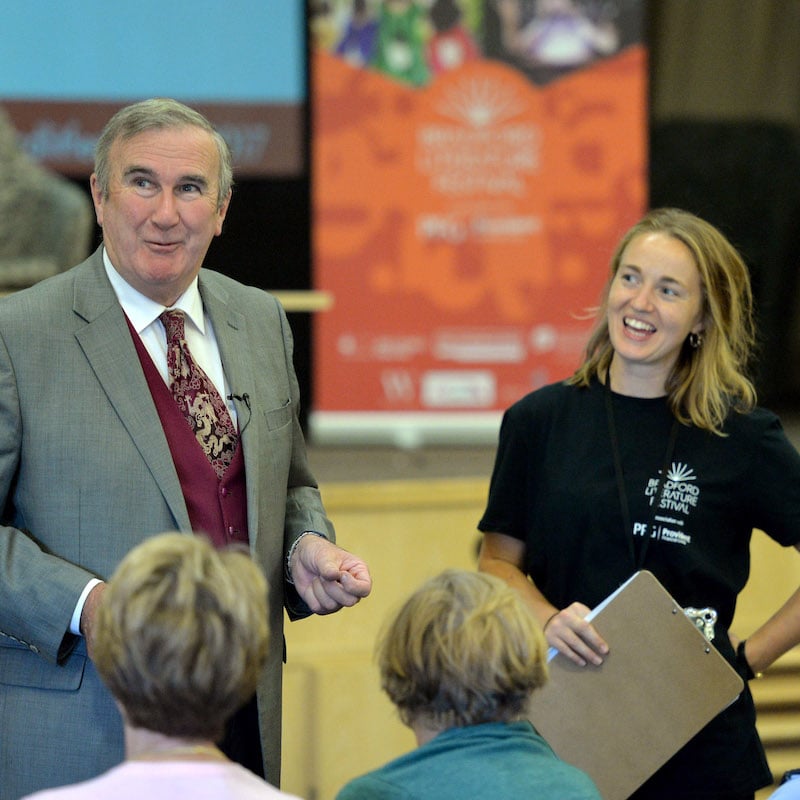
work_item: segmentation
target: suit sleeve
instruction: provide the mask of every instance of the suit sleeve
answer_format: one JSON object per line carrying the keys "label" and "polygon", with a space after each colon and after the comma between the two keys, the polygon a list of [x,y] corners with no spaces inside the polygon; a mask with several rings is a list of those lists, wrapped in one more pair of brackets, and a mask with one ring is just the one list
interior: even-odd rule
{"label": "suit sleeve", "polygon": [[[317,482],[309,467],[305,441],[299,419],[300,405],[299,386],[293,364],[293,339],[290,327],[284,311],[276,299],[279,309],[287,373],[289,377],[290,397],[292,412],[292,449],[287,487],[284,529],[284,561],[294,541],[305,531],[315,531],[323,534],[331,541],[335,541],[335,530],[325,511]],[[311,613],[307,606],[299,597],[293,586],[287,582],[285,586],[285,605],[291,619],[306,617]]]}
{"label": "suit sleeve", "polygon": [[19,397],[13,366],[4,342],[0,335],[0,489],[3,499],[3,524],[0,528],[0,646],[27,648],[54,663],[67,654],[78,638],[68,633],[70,619],[81,591],[93,575],[83,569],[44,551],[35,541],[35,535],[14,526],[14,491],[20,466],[23,426]]}

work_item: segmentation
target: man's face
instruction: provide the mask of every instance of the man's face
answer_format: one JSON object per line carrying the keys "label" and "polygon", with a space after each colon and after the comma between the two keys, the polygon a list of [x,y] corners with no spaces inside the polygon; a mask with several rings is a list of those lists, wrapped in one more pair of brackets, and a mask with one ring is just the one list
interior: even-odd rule
{"label": "man's face", "polygon": [[199,271],[212,239],[220,234],[230,199],[230,192],[218,208],[219,156],[211,134],[198,127],[151,129],[128,139],[115,141],[111,146],[108,194],[104,197],[93,173],[91,177],[91,188],[98,223],[103,229],[103,239],[113,266],[130,285],[154,301],[169,306],[185,291]]}

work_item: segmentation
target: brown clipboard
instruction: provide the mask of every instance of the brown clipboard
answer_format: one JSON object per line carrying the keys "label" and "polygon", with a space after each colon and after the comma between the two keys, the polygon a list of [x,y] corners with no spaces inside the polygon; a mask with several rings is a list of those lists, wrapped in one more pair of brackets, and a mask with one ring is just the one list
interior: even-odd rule
{"label": "brown clipboard", "polygon": [[602,665],[579,667],[559,653],[549,661],[550,680],[531,697],[528,718],[561,759],[582,769],[594,780],[604,800],[624,800],[714,717],[738,697],[744,686],[741,678],[707,639],[650,571],[638,571],[591,614],[593,623],[611,649]]}

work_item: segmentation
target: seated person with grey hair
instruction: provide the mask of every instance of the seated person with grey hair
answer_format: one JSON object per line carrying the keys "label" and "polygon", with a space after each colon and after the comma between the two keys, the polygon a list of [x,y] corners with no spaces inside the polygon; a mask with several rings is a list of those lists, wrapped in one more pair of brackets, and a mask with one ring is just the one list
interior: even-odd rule
{"label": "seated person with grey hair", "polygon": [[227,720],[253,694],[268,648],[267,583],[260,569],[243,550],[216,550],[204,538],[178,533],[166,533],[145,540],[122,560],[107,586],[99,608],[93,659],[101,676],[115,698],[123,716],[126,761],[92,780],[29,795],[29,800],[87,800],[105,798],[116,800],[157,800],[186,797],[195,800],[260,800],[291,798],[227,757],[214,744],[222,737]]}
{"label": "seated person with grey hair", "polygon": [[588,775],[559,759],[523,716],[530,694],[547,681],[547,646],[540,627],[515,591],[493,575],[450,569],[423,584],[401,608],[380,637],[377,652],[382,687],[396,706],[402,721],[414,731],[419,747],[374,771],[353,780],[341,789],[336,800],[435,800],[468,800],[472,798],[557,798],[561,800],[600,800],[599,793]]}

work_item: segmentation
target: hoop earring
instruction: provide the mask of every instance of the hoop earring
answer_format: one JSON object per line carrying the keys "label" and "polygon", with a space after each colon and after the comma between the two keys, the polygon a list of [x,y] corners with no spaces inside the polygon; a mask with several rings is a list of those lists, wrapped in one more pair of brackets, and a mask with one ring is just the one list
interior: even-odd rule
{"label": "hoop earring", "polygon": [[695,350],[699,349],[703,343],[703,338],[701,333],[690,332],[688,336],[688,342],[690,347]]}

